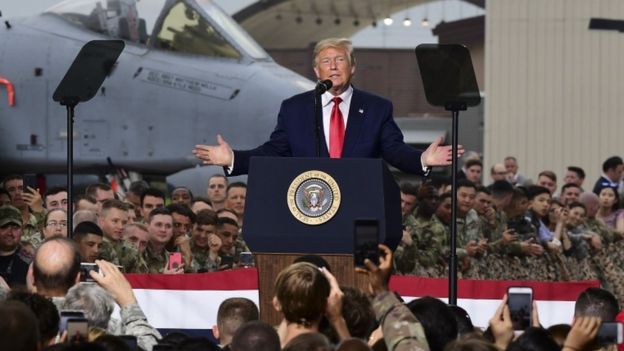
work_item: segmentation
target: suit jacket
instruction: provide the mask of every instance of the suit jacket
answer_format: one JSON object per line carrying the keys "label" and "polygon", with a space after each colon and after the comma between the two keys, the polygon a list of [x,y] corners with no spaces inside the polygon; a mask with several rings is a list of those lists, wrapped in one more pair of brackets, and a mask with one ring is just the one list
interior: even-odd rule
{"label": "suit jacket", "polygon": [[[394,121],[392,103],[385,99],[360,90],[354,89],[350,106],[343,147],[342,158],[383,158],[386,162],[407,173],[422,175],[424,174],[420,160],[421,152],[404,143],[402,133]],[[231,175],[247,174],[250,157],[259,156],[308,157],[316,157],[314,102],[314,91],[309,91],[292,97],[283,101],[278,116],[277,126],[270,136],[270,140],[255,149],[242,151],[234,150],[234,163]],[[321,132],[321,157],[329,157],[325,135]]]}

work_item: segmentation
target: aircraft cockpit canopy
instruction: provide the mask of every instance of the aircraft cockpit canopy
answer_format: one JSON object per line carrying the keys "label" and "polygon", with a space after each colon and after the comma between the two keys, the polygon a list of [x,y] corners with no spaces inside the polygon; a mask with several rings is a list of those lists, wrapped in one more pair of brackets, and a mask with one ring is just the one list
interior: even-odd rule
{"label": "aircraft cockpit canopy", "polygon": [[[235,59],[240,59],[243,51],[255,59],[265,59],[269,56],[227,15],[209,0],[200,0],[201,7],[194,0],[67,0],[51,8],[46,12],[55,14],[76,25],[109,37],[164,50],[204,56]],[[219,27],[215,27],[212,23],[217,23]]]}

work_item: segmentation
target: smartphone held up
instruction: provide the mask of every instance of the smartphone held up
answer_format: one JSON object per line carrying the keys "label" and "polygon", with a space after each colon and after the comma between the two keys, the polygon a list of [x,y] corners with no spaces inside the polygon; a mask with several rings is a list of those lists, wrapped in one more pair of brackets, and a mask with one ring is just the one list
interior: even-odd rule
{"label": "smartphone held up", "polygon": [[525,330],[531,326],[531,319],[533,300],[533,290],[529,287],[509,287],[507,295],[507,303],[510,311],[510,315],[514,330]]}

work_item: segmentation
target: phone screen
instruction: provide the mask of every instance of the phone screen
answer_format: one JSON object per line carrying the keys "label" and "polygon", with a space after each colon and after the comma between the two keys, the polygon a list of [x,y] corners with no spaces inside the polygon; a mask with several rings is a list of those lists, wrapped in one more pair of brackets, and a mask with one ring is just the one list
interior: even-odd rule
{"label": "phone screen", "polygon": [[182,254],[179,252],[172,252],[174,253],[170,253],[169,260],[169,264],[168,269],[171,270],[178,269],[182,264]]}
{"label": "phone screen", "polygon": [[244,267],[252,267],[254,264],[253,260],[253,256],[251,252],[241,252],[240,255],[240,265]]}
{"label": "phone screen", "polygon": [[367,258],[377,265],[379,265],[379,251],[378,247],[379,239],[379,222],[375,219],[356,219],[354,222],[354,263],[356,267],[360,267],[364,266],[364,260]]}
{"label": "phone screen", "polygon": [[623,340],[622,339],[623,335],[622,334],[623,328],[621,323],[617,322],[603,322],[599,329],[596,339],[599,343],[603,345],[608,344],[621,344]]}
{"label": "phone screen", "polygon": [[28,187],[35,189],[39,188],[38,187],[37,182],[37,178],[35,174],[24,174],[23,179],[23,191],[25,192],[29,192]]}
{"label": "phone screen", "polygon": [[221,256],[220,269],[231,269],[233,268],[234,258],[235,257],[229,256]]}
{"label": "phone screen", "polygon": [[89,272],[92,271],[99,272],[99,266],[98,266],[94,263],[88,263],[84,262],[80,264],[80,281],[83,282],[94,282],[94,279],[90,276]]}
{"label": "phone screen", "polygon": [[525,330],[530,326],[531,318],[533,294],[532,293],[532,289],[528,287],[510,287],[508,291],[508,304],[511,318],[514,330]]}
{"label": "phone screen", "polygon": [[84,313],[83,311],[75,310],[61,310],[60,313],[59,330],[61,333],[67,329],[67,322],[69,319],[84,318]]}
{"label": "phone screen", "polygon": [[72,318],[67,320],[67,342],[72,343],[83,342],[87,340],[88,336],[88,321],[84,318]]}

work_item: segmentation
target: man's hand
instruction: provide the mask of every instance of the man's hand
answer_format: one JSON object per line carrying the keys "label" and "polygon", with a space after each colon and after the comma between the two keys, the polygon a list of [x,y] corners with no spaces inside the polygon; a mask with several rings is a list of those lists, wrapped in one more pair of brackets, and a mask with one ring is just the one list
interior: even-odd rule
{"label": "man's hand", "polygon": [[220,249],[221,249],[222,245],[222,241],[220,237],[218,235],[214,234],[209,234],[208,237],[208,244],[210,253],[215,254],[213,255],[218,255]]}
{"label": "man's hand", "polygon": [[111,294],[120,307],[122,307],[133,304],[137,302],[132,289],[129,283],[124,276],[114,264],[103,260],[96,260],[95,262],[100,269],[101,272],[89,271],[90,276],[103,288]]}
{"label": "man's hand", "polygon": [[534,256],[538,256],[543,254],[544,250],[543,246],[539,244],[536,244],[534,238],[532,238],[522,242],[520,243],[521,250],[524,254]]}
{"label": "man's hand", "polygon": [[403,243],[407,246],[409,246],[413,244],[412,236],[411,235],[408,230],[404,229],[403,231],[402,238],[402,243]]}
{"label": "man's hand", "polygon": [[356,267],[356,272],[368,275],[369,281],[369,290],[374,296],[388,290],[388,285],[393,266],[393,258],[392,251],[385,245],[379,243],[378,247],[382,253],[379,255],[380,265],[377,266],[367,258],[364,262],[366,268]]}
{"label": "man's hand", "polygon": [[586,349],[596,337],[601,324],[601,319],[598,317],[576,317],[573,323],[572,327],[565,340],[562,350],[573,351],[582,351]]}
{"label": "man's hand", "polygon": [[473,241],[469,241],[466,245],[464,249],[465,249],[467,255],[471,257],[474,257],[478,252],[479,246],[477,242]]}
{"label": "man's hand", "polygon": [[220,136],[222,135],[217,135],[217,146],[201,145],[196,145],[193,151],[194,156],[202,161],[204,165],[213,165],[224,166],[228,167],[232,165],[233,157],[233,153],[232,149],[228,143]]}
{"label": "man's hand", "polygon": [[39,193],[39,189],[34,189],[30,187],[27,187],[27,191],[22,192],[22,198],[26,204],[27,204],[34,213],[43,213],[44,209],[43,206],[43,202],[41,194]]}
{"label": "man's hand", "polygon": [[478,243],[477,244],[477,252],[478,254],[482,254],[486,253],[489,247],[487,239],[480,239]]}
{"label": "man's hand", "polygon": [[539,319],[539,315],[537,305],[535,301],[532,302],[531,321],[531,326],[537,328],[541,328],[541,324]]}
{"label": "man's hand", "polygon": [[[422,153],[421,158],[424,167],[441,166],[447,166],[451,164],[452,160],[452,148],[449,144],[444,146],[440,145],[443,141],[443,137],[439,136],[433,143],[429,145],[427,149]],[[464,152],[463,146],[458,145],[457,158],[461,157]]]}
{"label": "man's hand", "polygon": [[505,294],[501,303],[497,309],[494,315],[489,322],[493,337],[495,341],[495,345],[501,350],[505,350],[513,338],[514,334],[512,321],[511,320],[509,308],[507,304],[507,295]]}
{"label": "man's hand", "polygon": [[596,252],[600,251],[602,248],[602,244],[600,236],[598,234],[592,233],[591,238],[590,236],[589,242],[591,246],[594,250]]}

